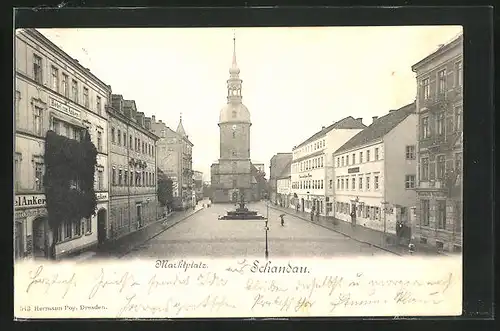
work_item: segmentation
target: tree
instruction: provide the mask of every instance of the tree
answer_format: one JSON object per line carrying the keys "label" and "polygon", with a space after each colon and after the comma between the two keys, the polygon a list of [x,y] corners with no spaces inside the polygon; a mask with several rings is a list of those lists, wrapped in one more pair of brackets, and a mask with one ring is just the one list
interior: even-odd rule
{"label": "tree", "polygon": [[[89,132],[85,130],[80,141],[61,136],[49,130],[46,135],[44,160],[45,164],[44,185],[48,215],[48,225],[54,236],[63,222],[79,222],[83,218],[89,218],[96,213],[97,201],[94,189],[94,176],[97,163],[97,150],[91,140]],[[50,248],[49,258],[55,258],[55,250],[56,240],[52,240]]]}
{"label": "tree", "polygon": [[172,179],[168,177],[165,173],[158,168],[157,170],[158,176],[157,175],[158,181],[158,190],[157,192],[158,200],[162,206],[166,206],[171,207],[173,200],[173,183]]}

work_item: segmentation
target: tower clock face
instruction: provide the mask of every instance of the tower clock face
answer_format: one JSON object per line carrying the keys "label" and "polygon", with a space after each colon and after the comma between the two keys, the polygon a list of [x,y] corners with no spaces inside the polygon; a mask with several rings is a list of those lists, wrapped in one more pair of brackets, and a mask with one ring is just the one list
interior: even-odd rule
{"label": "tower clock face", "polygon": [[236,125],[233,125],[232,128],[234,132],[236,129]]}

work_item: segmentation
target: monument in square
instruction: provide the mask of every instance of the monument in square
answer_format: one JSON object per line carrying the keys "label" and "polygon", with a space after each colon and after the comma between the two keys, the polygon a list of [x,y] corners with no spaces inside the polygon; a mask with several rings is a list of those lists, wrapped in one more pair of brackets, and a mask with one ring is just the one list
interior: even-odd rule
{"label": "monument in square", "polygon": [[255,166],[251,162],[250,151],[251,126],[250,113],[246,106],[242,103],[242,81],[239,76],[240,72],[236,58],[236,40],[233,36],[233,55],[232,64],[229,70],[230,77],[227,81],[227,102],[220,112],[218,127],[220,132],[220,156],[218,162],[211,165],[211,178],[212,194],[211,199],[213,203],[237,203],[242,197],[244,202],[258,201],[261,197],[261,184],[264,179],[265,174],[257,170]]}

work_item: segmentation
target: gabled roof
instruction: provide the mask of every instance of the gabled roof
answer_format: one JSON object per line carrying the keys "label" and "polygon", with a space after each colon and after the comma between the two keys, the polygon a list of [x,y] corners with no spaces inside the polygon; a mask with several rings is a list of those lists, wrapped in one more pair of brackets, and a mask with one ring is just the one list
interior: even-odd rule
{"label": "gabled roof", "polygon": [[415,101],[397,110],[391,111],[388,114],[377,119],[369,126],[365,129],[354,136],[333,153],[335,154],[355,148],[380,139],[382,138],[394,128],[411,114],[416,112]]}
{"label": "gabled roof", "polygon": [[306,140],[295,147],[294,150],[301,147],[326,135],[329,132],[334,129],[363,129],[367,126],[355,119],[351,115],[337,122],[335,122],[329,126],[316,133]]}

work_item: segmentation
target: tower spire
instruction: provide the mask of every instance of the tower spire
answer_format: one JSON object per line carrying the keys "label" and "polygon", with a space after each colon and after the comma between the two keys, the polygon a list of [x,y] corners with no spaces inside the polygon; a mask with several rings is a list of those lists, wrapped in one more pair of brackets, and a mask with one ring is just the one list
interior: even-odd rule
{"label": "tower spire", "polygon": [[235,31],[233,28],[233,60],[232,64],[235,69],[237,67],[236,56],[236,42]]}

